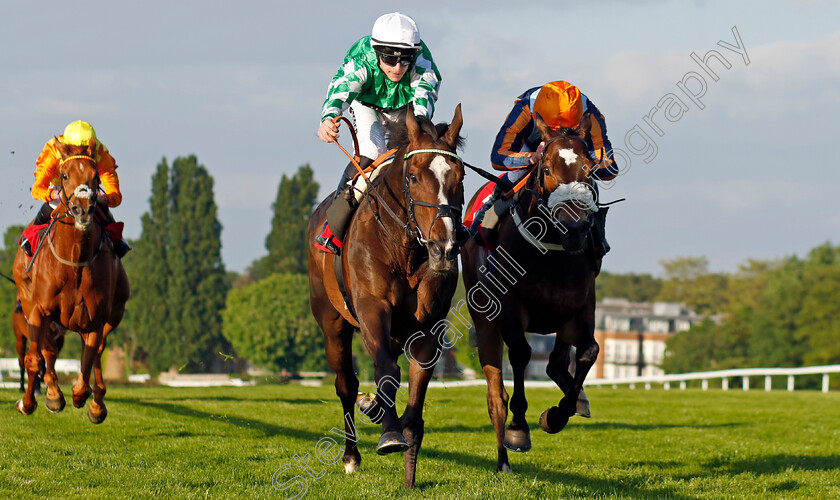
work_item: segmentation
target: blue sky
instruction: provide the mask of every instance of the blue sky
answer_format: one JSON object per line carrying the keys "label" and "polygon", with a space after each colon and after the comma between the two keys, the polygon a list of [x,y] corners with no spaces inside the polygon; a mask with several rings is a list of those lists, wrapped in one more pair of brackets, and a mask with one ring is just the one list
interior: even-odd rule
{"label": "blue sky", "polygon": [[[455,105],[462,102],[467,142],[463,155],[468,162],[489,168],[489,148],[516,95],[550,80],[564,79],[578,85],[604,112],[613,145],[626,148],[625,135],[639,126],[657,146],[657,156],[647,163],[635,153],[614,187],[602,191],[602,199],[628,198],[611,210],[606,231],[613,247],[603,266],[611,272],[660,272],[660,259],[705,254],[713,270],[733,271],[748,258],[776,258],[806,251],[825,241],[837,242],[840,220],[836,190],[840,175],[832,163],[840,106],[840,7],[836,1],[657,1],[531,2],[519,9],[507,1],[318,3],[183,1],[110,2],[81,0],[69,6],[27,2],[6,5],[0,23],[2,78],[0,82],[0,164],[3,172],[0,202],[0,230],[30,220],[38,207],[28,194],[35,160],[45,141],[74,119],[88,119],[117,159],[125,201],[114,213],[125,222],[128,237],[140,236],[140,216],[147,210],[151,175],[160,159],[195,154],[216,179],[215,193],[223,228],[223,258],[227,267],[238,272],[262,255],[279,178],[310,162],[325,196],[347,161],[337,147],[320,142],[315,135],[326,87],[350,44],[368,33],[377,15],[395,10],[414,16],[443,76],[435,121],[450,121]],[[669,95],[677,96],[687,107],[674,122],[653,114],[662,137],[643,118]],[[706,85],[702,110],[677,87],[692,71],[702,76]],[[714,48],[731,66],[709,63],[720,79],[713,81],[689,56],[693,52],[701,57]],[[735,44],[735,26],[749,60],[717,43]],[[475,190],[480,180],[471,175],[466,189]],[[630,142],[639,146],[643,137],[638,132]],[[689,77],[688,88],[700,88]]]}

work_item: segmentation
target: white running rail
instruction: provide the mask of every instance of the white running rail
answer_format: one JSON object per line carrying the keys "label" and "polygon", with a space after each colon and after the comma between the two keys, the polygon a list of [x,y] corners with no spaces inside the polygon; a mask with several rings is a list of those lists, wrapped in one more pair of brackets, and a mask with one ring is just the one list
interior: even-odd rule
{"label": "white running rail", "polygon": [[[721,390],[730,390],[730,378],[742,377],[742,390],[750,390],[750,378],[757,379],[764,378],[764,391],[772,391],[772,377],[787,376],[787,391],[793,391],[795,387],[795,376],[822,374],[822,382],[821,389],[823,393],[829,392],[829,373],[840,373],[840,365],[826,365],[796,368],[754,368],[736,369],[678,374],[621,378],[589,378],[585,381],[584,386],[611,386],[615,388],[625,386],[635,389],[637,385],[644,385],[645,389],[651,389],[653,384],[662,384],[665,390],[669,390],[672,384],[678,384],[680,389],[686,389],[688,381],[701,380],[701,387],[704,391],[709,389],[709,381],[720,379]],[[430,382],[430,387],[452,387],[485,385],[485,381],[481,379],[471,380],[443,382],[436,381]],[[551,388],[556,387],[553,381],[526,381],[525,386],[531,388]],[[505,384],[509,386],[514,383],[510,380],[505,380]]]}

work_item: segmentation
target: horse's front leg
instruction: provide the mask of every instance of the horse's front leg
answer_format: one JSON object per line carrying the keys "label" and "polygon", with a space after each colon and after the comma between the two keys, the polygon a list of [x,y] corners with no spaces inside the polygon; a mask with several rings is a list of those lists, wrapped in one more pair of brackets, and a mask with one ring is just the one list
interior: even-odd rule
{"label": "horse's front leg", "polygon": [[47,335],[49,335],[49,325],[50,319],[43,314],[37,307],[29,314],[29,349],[24,358],[24,362],[28,377],[28,385],[23,398],[17,401],[16,408],[21,414],[29,415],[33,413],[37,407],[37,403],[34,393],[42,362],[41,352],[41,345]]}
{"label": "horse's front leg", "polygon": [[49,411],[55,413],[62,411],[66,404],[64,396],[57,382],[57,375],[55,371],[55,362],[59,352],[58,345],[54,336],[52,324],[50,324],[49,333],[43,340],[43,346],[41,351],[43,356],[45,367],[44,376],[44,380],[47,386],[46,405]]}
{"label": "horse's front leg", "polygon": [[106,324],[104,328],[102,338],[94,360],[93,366],[95,385],[93,389],[93,395],[94,399],[89,408],[87,414],[90,421],[95,424],[101,423],[107,416],[107,409],[104,400],[106,389],[102,372],[101,362],[101,358],[107,343],[107,336],[114,329],[110,324]]}
{"label": "horse's front leg", "polygon": [[525,371],[530,360],[531,350],[523,330],[514,326],[510,326],[504,331],[503,336],[508,347],[509,359],[513,373],[513,380],[514,384],[513,391],[510,401],[510,407],[512,414],[511,423],[506,427],[504,445],[506,449],[516,452],[528,452],[531,448],[530,430],[526,418],[528,405],[524,389]]}
{"label": "horse's front leg", "polygon": [[561,431],[568,422],[568,419],[576,413],[584,381],[589,371],[596,361],[600,349],[594,338],[594,321],[583,320],[569,322],[564,328],[576,335],[576,364],[574,378],[568,373],[569,357],[568,353],[569,347],[563,344],[559,337],[555,342],[555,348],[550,358],[547,372],[564,391],[564,395],[558,406],[549,408],[542,413],[540,419],[540,426],[545,432],[554,433]]}
{"label": "horse's front leg", "polygon": [[102,336],[102,329],[80,334],[84,344],[82,349],[81,362],[81,370],[72,391],[73,403],[75,407],[80,408],[84,406],[88,398],[92,393],[89,381],[92,368],[98,352],[101,346]]}
{"label": "horse's front leg", "polygon": [[345,436],[345,449],[343,457],[343,462],[345,473],[350,474],[357,471],[361,463],[361,455],[357,448],[358,436],[355,425],[355,405],[358,393],[359,382],[353,369],[352,358],[352,342],[353,328],[339,316],[334,316],[328,319],[318,320],[324,334],[326,356],[329,365],[336,375],[335,384],[335,391],[341,402]]}
{"label": "horse's front leg", "polygon": [[375,300],[359,301],[357,308],[363,339],[367,349],[374,361],[374,376],[377,389],[376,402],[380,404],[382,409],[382,424],[383,432],[379,440],[376,450],[379,455],[405,451],[408,445],[402,433],[402,427],[395,408],[396,394],[400,384],[400,369],[392,352],[390,335],[391,317],[390,305],[383,301]]}
{"label": "horse's front leg", "polygon": [[502,365],[503,361],[504,345],[501,335],[495,327],[481,316],[473,314],[477,336],[479,358],[487,384],[487,399],[488,413],[495,431],[497,446],[497,472],[512,472],[508,457],[507,450],[504,446],[505,426],[508,410],[508,395],[504,386]]}
{"label": "horse's front leg", "polygon": [[[574,383],[574,375],[576,372],[576,363],[571,360],[571,352],[574,348],[558,338],[555,341],[555,346],[549,357],[549,361],[546,369],[546,373],[565,394],[570,391]],[[576,404],[575,415],[580,415],[588,419],[591,415],[589,401],[583,389],[580,390]]]}
{"label": "horse's front leg", "polygon": [[403,427],[403,433],[409,448],[404,452],[405,466],[405,488],[413,488],[415,484],[417,459],[424,435],[424,422],[422,416],[424,403],[428,386],[441,353],[436,340],[424,337],[422,345],[419,341],[411,344],[411,352],[406,353],[410,361],[409,370],[409,398],[405,411],[400,420]]}
{"label": "horse's front leg", "polygon": [[[25,377],[27,372],[25,366],[25,358],[27,347],[27,337],[20,332],[16,331],[18,327],[15,323],[16,342],[16,351],[18,355],[20,374],[20,385],[19,392],[24,393],[26,389]],[[17,318],[14,322],[17,323]]]}

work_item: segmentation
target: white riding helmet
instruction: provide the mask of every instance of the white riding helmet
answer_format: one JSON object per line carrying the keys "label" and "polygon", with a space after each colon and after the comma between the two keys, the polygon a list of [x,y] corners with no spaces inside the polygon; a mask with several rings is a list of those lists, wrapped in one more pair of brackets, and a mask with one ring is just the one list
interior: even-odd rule
{"label": "white riding helmet", "polygon": [[412,18],[398,12],[381,15],[374,23],[371,36],[371,44],[374,48],[379,47],[410,48],[419,49],[420,45],[420,38],[419,31],[415,22]]}

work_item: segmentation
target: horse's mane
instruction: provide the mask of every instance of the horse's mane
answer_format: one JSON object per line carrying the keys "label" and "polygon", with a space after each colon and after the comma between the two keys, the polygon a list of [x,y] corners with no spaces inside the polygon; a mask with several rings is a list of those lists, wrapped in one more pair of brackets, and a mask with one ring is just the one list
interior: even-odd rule
{"label": "horse's mane", "polygon": [[[385,128],[388,136],[387,147],[390,149],[396,148],[397,149],[409,143],[408,130],[403,120],[398,122],[386,124]],[[435,125],[431,120],[423,116],[415,116],[416,120],[421,131],[431,136],[436,140],[443,136],[449,128],[449,123],[442,122]],[[459,135],[455,145],[456,149],[461,149],[464,144],[464,137]]]}

